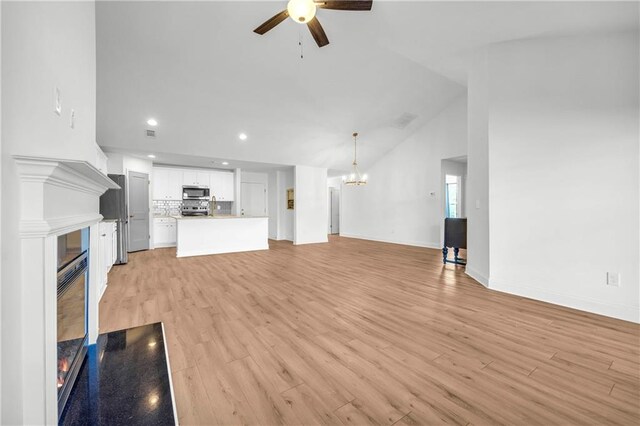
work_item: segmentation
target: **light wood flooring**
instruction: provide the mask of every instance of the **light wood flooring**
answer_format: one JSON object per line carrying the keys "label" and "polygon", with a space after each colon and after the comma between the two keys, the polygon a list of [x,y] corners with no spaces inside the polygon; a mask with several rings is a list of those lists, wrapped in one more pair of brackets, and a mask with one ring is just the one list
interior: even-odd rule
{"label": "light wood flooring", "polygon": [[334,424],[416,425],[421,424],[507,424],[511,425],[554,424],[640,424],[640,329],[637,325],[488,290],[465,275],[462,267],[441,264],[440,251],[331,236],[329,244],[301,246],[271,241],[269,251],[176,259],[174,249],[162,249],[131,254],[129,265],[113,267],[100,308],[101,333],[159,321],[164,322],[180,424]]}

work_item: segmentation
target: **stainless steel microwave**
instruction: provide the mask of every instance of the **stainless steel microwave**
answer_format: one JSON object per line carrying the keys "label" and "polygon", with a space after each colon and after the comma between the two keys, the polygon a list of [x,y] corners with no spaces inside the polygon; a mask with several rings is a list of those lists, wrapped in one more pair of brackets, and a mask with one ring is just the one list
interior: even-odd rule
{"label": "stainless steel microwave", "polygon": [[183,186],[183,200],[210,200],[210,191],[209,187],[203,186]]}

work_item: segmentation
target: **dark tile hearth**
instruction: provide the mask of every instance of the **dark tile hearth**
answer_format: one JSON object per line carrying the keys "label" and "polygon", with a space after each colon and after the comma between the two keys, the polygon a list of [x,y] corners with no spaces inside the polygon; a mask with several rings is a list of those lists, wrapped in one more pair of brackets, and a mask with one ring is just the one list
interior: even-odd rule
{"label": "dark tile hearth", "polygon": [[90,346],[85,360],[60,421],[60,425],[174,425],[175,421],[162,327],[161,322],[148,325],[102,334],[95,345]]}

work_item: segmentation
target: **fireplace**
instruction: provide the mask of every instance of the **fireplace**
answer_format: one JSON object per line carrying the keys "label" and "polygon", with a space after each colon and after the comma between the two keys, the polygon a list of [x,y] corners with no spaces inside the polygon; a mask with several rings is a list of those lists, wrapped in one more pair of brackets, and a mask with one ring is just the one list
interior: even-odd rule
{"label": "fireplace", "polygon": [[88,347],[95,344],[98,334],[99,270],[93,265],[98,265],[99,222],[103,218],[99,213],[99,198],[107,189],[120,187],[88,162],[75,160],[14,156],[15,164],[20,181],[19,192],[19,222],[20,279],[19,286],[22,302],[19,307],[21,334],[28,337],[19,342],[20,363],[15,366],[14,379],[18,391],[29,398],[28,403],[16,408],[15,423],[26,424],[56,424],[63,406]]}
{"label": "fireplace", "polygon": [[67,400],[85,356],[87,348],[87,310],[89,247],[89,228],[84,228],[57,237],[58,260],[57,275],[57,370],[58,414],[62,413]]}

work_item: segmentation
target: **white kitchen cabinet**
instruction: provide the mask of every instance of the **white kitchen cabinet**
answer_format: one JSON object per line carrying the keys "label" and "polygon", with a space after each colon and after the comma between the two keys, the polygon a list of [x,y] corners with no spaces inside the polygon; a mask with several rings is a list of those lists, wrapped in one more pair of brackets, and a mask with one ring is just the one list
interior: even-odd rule
{"label": "white kitchen cabinet", "polygon": [[217,201],[234,201],[234,172],[211,172],[210,176],[211,190],[212,194],[215,195]]}
{"label": "white kitchen cabinet", "polygon": [[111,254],[110,265],[109,269],[116,263],[118,256],[118,249],[117,228],[117,223],[114,222],[113,225],[111,232],[112,235],[111,240]]}
{"label": "white kitchen cabinet", "polygon": [[153,200],[163,200],[167,198],[168,185],[169,173],[168,169],[154,168],[152,177],[153,189]]}
{"label": "white kitchen cabinet", "polygon": [[234,201],[235,187],[235,181],[233,172],[223,172],[222,175],[222,188],[221,193],[222,201]]}
{"label": "white kitchen cabinet", "polygon": [[216,197],[217,200],[220,200],[221,193],[221,189],[222,181],[221,173],[217,172],[211,172],[210,175],[210,191],[211,195]]}
{"label": "white kitchen cabinet", "polygon": [[108,273],[115,262],[117,255],[117,234],[116,223],[112,221],[108,221],[99,223],[99,242],[98,247],[99,253],[97,257],[98,261],[99,280],[98,284],[99,292],[99,297],[101,297],[106,289],[108,280]]}
{"label": "white kitchen cabinet", "polygon": [[211,191],[211,195],[214,195],[218,201],[234,201],[235,187],[234,173],[232,172],[185,169],[162,167],[153,167],[153,200],[182,200],[182,185],[204,186],[209,187]]}
{"label": "white kitchen cabinet", "polygon": [[154,218],[154,248],[169,247],[175,247],[177,234],[176,233],[176,220],[172,218],[162,217],[164,218]]}
{"label": "white kitchen cabinet", "polygon": [[183,170],[183,185],[204,186],[210,187],[210,182],[209,173],[203,171],[187,170]]}
{"label": "white kitchen cabinet", "polygon": [[167,168],[153,168],[153,200],[182,200],[183,171],[179,169]]}

